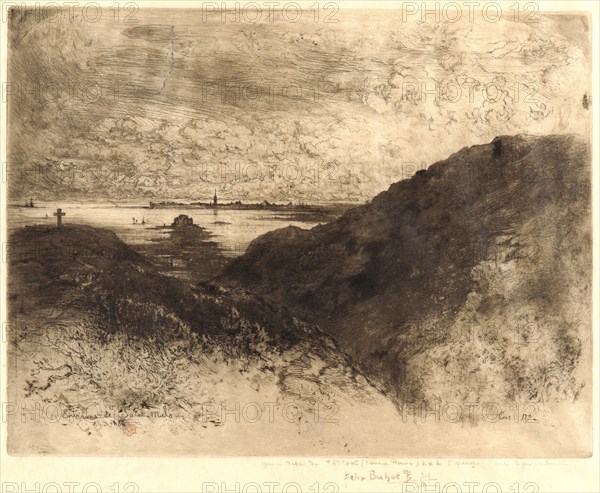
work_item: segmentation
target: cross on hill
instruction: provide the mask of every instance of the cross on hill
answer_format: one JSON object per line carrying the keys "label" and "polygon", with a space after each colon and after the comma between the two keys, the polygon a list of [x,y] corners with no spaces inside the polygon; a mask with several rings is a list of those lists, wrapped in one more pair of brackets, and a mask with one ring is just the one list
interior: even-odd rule
{"label": "cross on hill", "polygon": [[62,216],[64,216],[67,214],[61,211],[63,210],[61,208],[57,208],[57,210],[53,215],[57,217],[57,228],[61,228],[62,224]]}

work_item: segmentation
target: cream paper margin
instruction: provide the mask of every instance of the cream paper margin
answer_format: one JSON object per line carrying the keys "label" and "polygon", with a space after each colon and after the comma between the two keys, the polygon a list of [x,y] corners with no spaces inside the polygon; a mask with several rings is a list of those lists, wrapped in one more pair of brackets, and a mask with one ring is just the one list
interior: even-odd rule
{"label": "cream paper margin", "polygon": [[[593,172],[594,304],[593,314],[594,356],[593,368],[594,430],[593,456],[585,459],[446,459],[424,458],[407,459],[349,458],[258,458],[254,457],[219,459],[207,458],[126,458],[12,457],[6,454],[6,421],[0,422],[0,492],[45,491],[89,491],[163,493],[169,492],[282,491],[334,492],[401,491],[420,493],[427,491],[468,492],[484,491],[534,492],[600,492],[598,445],[598,338],[600,315],[598,308],[599,294],[599,197],[598,182],[600,167],[598,140],[600,85],[598,65],[600,1],[497,1],[505,12],[517,3],[524,9],[528,3],[537,5],[540,12],[589,12],[592,22],[592,46]],[[6,105],[4,97],[0,109],[0,145],[2,168],[0,203],[0,245],[6,245],[6,181],[3,176],[6,159]],[[349,1],[335,0],[340,9],[367,8],[401,9],[403,4],[416,3],[420,9],[433,9],[453,2]],[[418,487],[370,480],[371,470],[379,472],[409,470]],[[201,8],[203,2],[153,1],[136,0],[140,8]],[[6,372],[6,338],[2,335],[0,358],[0,402],[7,403]],[[7,26],[3,18],[0,27],[1,84],[6,82]],[[4,321],[6,302],[6,271],[0,262],[0,318]],[[9,5],[35,6],[36,2],[0,2],[3,14]],[[455,1],[465,11],[470,4],[480,8],[489,2],[483,1],[479,2]],[[101,8],[108,10],[116,1],[96,1]],[[316,2],[299,0],[298,4],[307,9]],[[426,484],[420,484],[420,477],[429,478]],[[233,7],[236,2],[219,2]],[[54,3],[40,0],[41,5]],[[241,6],[250,2],[239,0]],[[60,6],[69,2],[54,2]]]}

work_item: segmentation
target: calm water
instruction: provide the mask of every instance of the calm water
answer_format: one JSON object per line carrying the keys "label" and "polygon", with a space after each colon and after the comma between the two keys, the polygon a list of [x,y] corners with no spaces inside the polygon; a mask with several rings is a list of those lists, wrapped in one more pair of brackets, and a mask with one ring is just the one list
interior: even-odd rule
{"label": "calm water", "polygon": [[[125,242],[132,245],[143,244],[168,233],[154,229],[158,226],[170,225],[175,217],[182,213],[191,216],[196,224],[205,228],[214,235],[212,239],[221,245],[226,256],[240,256],[252,240],[258,236],[272,230],[292,225],[308,229],[319,223],[299,220],[282,220],[284,214],[268,211],[189,209],[185,208],[159,209],[149,209],[138,206],[116,206],[112,204],[76,204],[48,202],[38,202],[35,208],[8,207],[8,221],[10,229],[34,224],[51,226],[56,224],[56,218],[53,214],[59,206],[65,214],[62,224],[75,223],[111,229]],[[132,218],[137,218],[138,224],[134,224]],[[144,219],[146,225],[139,224]]]}

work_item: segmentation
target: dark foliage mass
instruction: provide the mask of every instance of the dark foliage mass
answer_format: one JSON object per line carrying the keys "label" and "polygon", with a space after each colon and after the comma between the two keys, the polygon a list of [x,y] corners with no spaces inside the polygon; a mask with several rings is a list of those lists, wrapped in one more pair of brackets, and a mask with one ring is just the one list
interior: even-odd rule
{"label": "dark foliage mass", "polygon": [[[591,264],[590,177],[588,145],[574,136],[542,137],[520,136],[495,138],[490,144],[465,148],[379,194],[367,205],[353,209],[336,221],[308,231],[292,227],[274,231],[256,239],[244,255],[231,263],[219,280],[222,285],[238,285],[283,304],[304,319],[318,323],[364,370],[400,399],[483,396],[494,388],[495,396],[541,399],[549,393],[576,398],[580,387],[571,379],[583,338],[590,332]],[[532,331],[539,338],[525,347],[522,338]],[[492,362],[494,369],[486,369],[483,360]],[[565,348],[570,347],[571,358],[564,358]],[[536,348],[536,357],[529,356],[532,348]]]}

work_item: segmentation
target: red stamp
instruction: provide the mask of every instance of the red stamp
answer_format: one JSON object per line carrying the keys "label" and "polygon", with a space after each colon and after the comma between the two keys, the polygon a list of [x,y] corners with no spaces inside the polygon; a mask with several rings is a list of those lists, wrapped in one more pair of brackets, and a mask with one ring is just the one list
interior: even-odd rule
{"label": "red stamp", "polygon": [[128,423],[123,425],[123,433],[128,436],[131,436],[137,433],[137,429],[135,424],[131,423]]}

